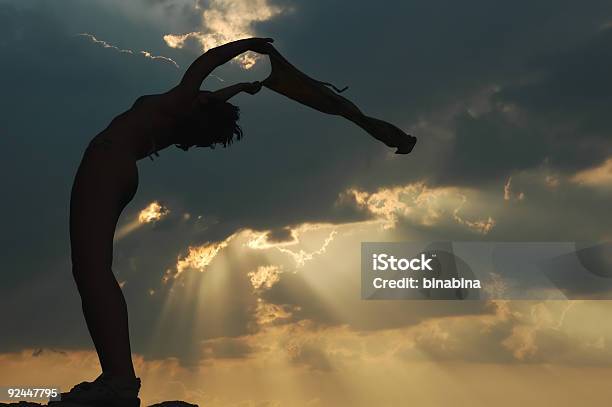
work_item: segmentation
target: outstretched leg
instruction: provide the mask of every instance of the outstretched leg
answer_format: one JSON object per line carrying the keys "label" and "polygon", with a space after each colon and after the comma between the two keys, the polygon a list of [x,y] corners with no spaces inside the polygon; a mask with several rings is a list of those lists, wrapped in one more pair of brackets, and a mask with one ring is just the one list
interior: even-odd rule
{"label": "outstretched leg", "polygon": [[[397,148],[396,153],[403,154],[410,153],[416,142],[416,138],[409,135],[390,123],[371,117],[365,116],[354,103],[338,94],[346,89],[338,89],[328,83],[319,81],[312,78],[300,71],[290,63],[279,52],[274,50],[269,53],[272,69],[271,74],[261,83],[266,87],[291,99],[324,113],[341,116],[355,123],[375,138],[388,146]],[[336,92],[330,89],[330,85]]]}
{"label": "outstretched leg", "polygon": [[73,271],[73,275],[81,297],[84,316],[98,355],[103,373],[115,377],[136,378],[131,358],[126,301],[112,271],[113,241],[116,224],[123,209],[132,198],[136,190],[138,180],[135,162],[112,146],[98,145],[88,149],[76,175],[71,197],[70,214],[70,229]]}

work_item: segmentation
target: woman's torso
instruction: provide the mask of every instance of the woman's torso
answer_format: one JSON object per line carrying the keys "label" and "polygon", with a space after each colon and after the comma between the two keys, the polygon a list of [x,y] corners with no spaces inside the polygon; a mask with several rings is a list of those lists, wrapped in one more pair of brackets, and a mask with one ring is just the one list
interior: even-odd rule
{"label": "woman's torso", "polygon": [[138,98],[131,108],[117,116],[112,120],[108,127],[94,137],[90,143],[89,148],[101,145],[105,145],[121,151],[125,155],[136,161],[149,156],[165,146],[159,141],[162,136],[172,131],[175,121],[167,115],[162,113],[161,106],[163,95],[147,95]]}

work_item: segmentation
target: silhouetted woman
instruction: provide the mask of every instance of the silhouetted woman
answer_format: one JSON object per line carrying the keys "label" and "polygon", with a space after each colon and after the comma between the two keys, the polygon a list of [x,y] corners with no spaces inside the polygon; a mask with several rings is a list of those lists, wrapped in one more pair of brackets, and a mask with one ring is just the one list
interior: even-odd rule
{"label": "silhouetted woman", "polygon": [[243,135],[237,123],[239,109],[226,101],[239,92],[256,93],[262,88],[259,82],[238,84],[213,92],[200,91],[201,83],[216,67],[247,51],[269,54],[272,39],[252,38],[237,41],[209,50],[197,59],[187,70],[179,85],[164,94],[139,97],[129,110],[114,118],[108,127],[93,138],[85,152],[73,184],[70,207],[70,227],[73,273],[81,298],[84,316],[101,364],[102,374],[93,382],[84,382],[76,386],[68,393],[62,393],[62,399],[89,406],[120,407],[139,406],[138,393],[141,381],[136,378],[131,358],[126,302],[111,269],[113,254],[113,239],[118,218],[125,207],[133,198],[138,186],[138,174],[136,162],[172,145],[186,150],[193,146],[227,145]]}

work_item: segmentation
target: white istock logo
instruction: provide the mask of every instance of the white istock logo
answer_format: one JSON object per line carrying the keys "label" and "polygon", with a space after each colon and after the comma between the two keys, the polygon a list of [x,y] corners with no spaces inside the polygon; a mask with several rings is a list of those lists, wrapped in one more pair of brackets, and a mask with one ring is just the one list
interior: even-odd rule
{"label": "white istock logo", "polygon": [[[373,254],[373,271],[380,271],[391,270],[395,271],[402,270],[400,271],[412,270],[416,271],[433,270],[429,264],[434,258],[426,258],[425,254],[421,254],[419,258],[413,258],[409,259],[405,258],[397,258],[391,254],[391,256],[384,254]],[[435,255],[431,256],[435,258]]]}

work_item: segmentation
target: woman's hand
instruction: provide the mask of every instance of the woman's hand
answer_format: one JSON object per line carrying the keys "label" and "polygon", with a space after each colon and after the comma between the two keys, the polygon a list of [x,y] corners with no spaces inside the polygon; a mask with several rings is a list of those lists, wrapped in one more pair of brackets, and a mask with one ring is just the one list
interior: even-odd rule
{"label": "woman's hand", "polygon": [[261,54],[267,55],[274,49],[271,43],[275,41],[271,38],[250,38],[245,40],[247,43],[248,50]]}
{"label": "woman's hand", "polygon": [[[180,83],[168,93],[172,96],[167,99],[172,101],[171,104],[175,106],[177,111],[179,111],[190,105],[197,96],[202,82],[216,67],[229,61],[233,58],[245,52],[250,51],[266,55],[275,51],[274,47],[270,44],[274,41],[272,38],[247,38],[228,43],[209,50],[196,59],[189,67],[185,73]],[[260,90],[253,84],[251,91],[255,93]]]}
{"label": "woman's hand", "polygon": [[261,90],[262,84],[257,81],[253,82],[247,82],[239,83],[211,92],[205,91],[201,91],[198,97],[201,103],[205,103],[209,99],[214,99],[218,101],[226,101],[241,92],[249,93],[249,94],[253,95],[257,93]]}

